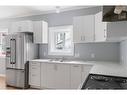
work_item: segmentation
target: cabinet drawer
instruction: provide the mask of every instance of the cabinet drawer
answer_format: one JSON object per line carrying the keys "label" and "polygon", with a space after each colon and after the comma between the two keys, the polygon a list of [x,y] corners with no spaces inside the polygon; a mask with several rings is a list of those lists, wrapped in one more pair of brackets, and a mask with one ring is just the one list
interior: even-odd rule
{"label": "cabinet drawer", "polygon": [[31,86],[40,87],[41,83],[40,84],[41,74],[40,76],[41,72],[41,67],[39,62],[30,62],[29,71],[29,81]]}
{"label": "cabinet drawer", "polygon": [[40,86],[41,85],[40,82],[40,75],[38,74],[33,74],[33,72],[30,76],[30,85],[36,86]]}
{"label": "cabinet drawer", "polygon": [[40,63],[38,62],[30,62],[30,66],[33,67],[40,67]]}

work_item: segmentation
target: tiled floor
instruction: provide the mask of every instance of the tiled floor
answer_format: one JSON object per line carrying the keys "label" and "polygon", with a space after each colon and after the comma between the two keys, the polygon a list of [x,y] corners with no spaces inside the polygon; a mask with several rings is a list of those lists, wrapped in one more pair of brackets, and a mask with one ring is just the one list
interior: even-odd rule
{"label": "tiled floor", "polygon": [[2,76],[0,76],[0,90],[5,90],[5,89],[9,90],[13,90],[17,88],[10,87],[6,87],[6,78]]}

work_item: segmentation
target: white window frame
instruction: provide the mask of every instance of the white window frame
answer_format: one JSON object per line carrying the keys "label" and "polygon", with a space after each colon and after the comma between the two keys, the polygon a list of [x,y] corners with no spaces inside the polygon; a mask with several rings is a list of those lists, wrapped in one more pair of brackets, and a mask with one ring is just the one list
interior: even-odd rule
{"label": "white window frame", "polygon": [[[48,42],[48,55],[53,55],[66,56],[73,56],[74,54],[74,49],[73,36],[73,26],[72,25],[68,25],[66,26],[59,26],[53,27],[49,27],[49,35],[48,39],[49,37]],[[54,41],[55,38],[54,37],[55,32],[64,32],[65,31],[70,31],[71,33],[71,38],[72,42],[71,43],[72,47],[71,51],[68,52],[63,50],[56,50],[58,51],[53,50],[53,46],[55,42]]]}

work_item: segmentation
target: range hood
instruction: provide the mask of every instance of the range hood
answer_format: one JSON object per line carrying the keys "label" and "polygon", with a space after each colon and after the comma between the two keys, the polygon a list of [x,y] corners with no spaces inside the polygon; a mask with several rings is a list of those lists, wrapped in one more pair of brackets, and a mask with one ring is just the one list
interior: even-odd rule
{"label": "range hood", "polygon": [[127,6],[103,6],[103,21],[106,22],[120,21],[127,21]]}

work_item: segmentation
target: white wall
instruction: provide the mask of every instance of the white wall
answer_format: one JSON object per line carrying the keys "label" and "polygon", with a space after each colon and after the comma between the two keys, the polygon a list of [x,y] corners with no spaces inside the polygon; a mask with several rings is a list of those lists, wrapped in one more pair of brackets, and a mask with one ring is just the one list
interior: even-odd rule
{"label": "white wall", "polygon": [[2,58],[1,56],[0,61],[0,76],[6,75],[5,74],[5,58]]}

